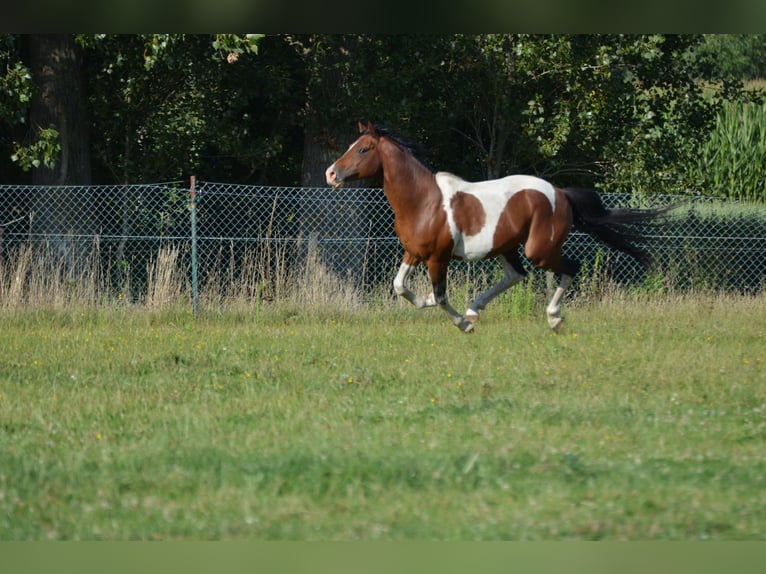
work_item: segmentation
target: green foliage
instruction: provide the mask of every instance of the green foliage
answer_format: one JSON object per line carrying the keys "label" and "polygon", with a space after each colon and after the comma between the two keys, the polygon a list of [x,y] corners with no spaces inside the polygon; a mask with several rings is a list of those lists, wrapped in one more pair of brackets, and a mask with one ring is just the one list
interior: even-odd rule
{"label": "green foliage", "polygon": [[61,145],[58,131],[52,127],[47,128],[38,129],[36,141],[28,145],[14,144],[14,151],[11,156],[11,160],[16,163],[25,171],[43,166],[51,169],[55,167],[61,152]]}
{"label": "green foliage", "polygon": [[[696,168],[703,144],[723,103],[743,97],[741,78],[711,66],[707,55],[722,41],[729,47],[731,66],[740,57],[754,60],[762,35],[739,36],[578,34],[544,35],[509,34],[375,35],[353,34],[329,35],[194,34],[78,35],[77,40],[86,52],[85,63],[93,131],[94,181],[163,181],[193,174],[209,179],[291,185],[299,183],[308,143],[316,144],[329,155],[344,145],[359,118],[385,123],[419,140],[427,148],[431,164],[475,180],[521,171],[548,177],[563,185],[584,185],[637,193],[704,191],[704,178]],[[0,88],[0,121],[17,126],[24,121],[33,87],[18,48],[21,37],[5,35],[0,57],[7,66]],[[10,147],[19,159],[52,152],[47,143],[26,151]],[[13,140],[34,146],[38,131]],[[721,85],[708,97],[712,81]]]}
{"label": "green foliage", "polygon": [[[274,153],[264,150],[264,138],[252,128],[261,117],[252,111],[252,76],[251,72],[261,35],[156,35],[89,37],[81,40],[92,49],[91,100],[95,124],[103,126],[103,136],[93,144],[100,168],[112,172],[112,177],[125,182],[177,179],[193,173],[201,177],[210,177],[222,163],[239,163],[246,172],[258,170],[273,158]],[[217,175],[223,179],[237,180],[237,172]]]}
{"label": "green foliage", "polygon": [[[13,136],[0,139],[0,146],[10,148],[10,159],[24,171],[42,166],[53,168],[58,160],[61,149],[58,130],[54,127],[28,126],[27,115],[35,88],[29,68],[21,61],[18,46],[14,36],[5,34],[0,37],[0,67],[6,71],[0,77],[0,127]],[[17,128],[24,126],[25,130],[21,131]],[[21,137],[14,137],[17,133]]]}
{"label": "green foliage", "polygon": [[703,40],[701,36],[625,35],[499,35],[485,34],[430,37],[382,38],[331,38],[342,46],[316,41],[323,50],[336,50],[334,64],[339,80],[314,94],[314,113],[320,110],[328,125],[342,121],[348,110],[361,109],[398,126],[403,125],[431,151],[432,164],[476,180],[516,172],[526,172],[546,176],[569,185],[597,185],[609,190],[646,193],[696,190],[696,173],[685,168],[698,155],[700,143],[711,126],[721,98],[737,97],[737,85],[717,95],[719,100],[709,101],[681,57]]}
{"label": "green foliage", "polygon": [[215,38],[212,44],[213,49],[217,51],[220,57],[230,63],[236,62],[242,54],[250,53],[256,55],[258,54],[258,45],[260,41],[264,36],[263,34],[247,34],[243,35],[229,34],[216,34]]}
{"label": "green foliage", "polygon": [[0,77],[0,121],[12,124],[23,124],[26,120],[25,112],[30,103],[33,88],[29,69],[21,62],[10,62],[10,54],[0,52],[0,63],[4,64],[7,73]]}
{"label": "green foliage", "polygon": [[699,162],[699,168],[704,177],[703,188],[711,194],[727,198],[752,202],[766,202],[766,103],[734,102],[722,108],[717,117],[715,127],[703,147]]}
{"label": "green foliage", "polygon": [[766,77],[766,34],[706,34],[703,42],[696,47],[688,56],[688,60],[691,65],[698,69],[701,76],[715,80],[734,78],[749,80]]}

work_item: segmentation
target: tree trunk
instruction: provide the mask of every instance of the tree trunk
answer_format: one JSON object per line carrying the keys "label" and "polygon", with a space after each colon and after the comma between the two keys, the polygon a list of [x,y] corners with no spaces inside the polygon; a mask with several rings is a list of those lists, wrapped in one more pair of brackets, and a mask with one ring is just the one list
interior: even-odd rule
{"label": "tree trunk", "polygon": [[347,74],[343,61],[354,44],[354,37],[343,36],[330,38],[329,44],[318,49],[315,43],[306,53],[314,60],[310,65],[317,77],[309,86],[307,94],[307,117],[305,127],[301,186],[312,189],[302,201],[301,230],[306,247],[308,265],[321,264],[343,278],[350,277],[359,285],[363,285],[366,266],[366,255],[363,246],[371,225],[363,209],[367,192],[362,188],[370,182],[359,181],[346,184],[342,190],[328,188],[325,178],[325,170],[348,146],[359,135],[355,132],[357,118],[347,117],[339,121],[325,113],[337,114],[336,108]]}
{"label": "tree trunk", "polygon": [[47,186],[39,191],[35,207],[34,231],[47,236],[59,254],[66,257],[69,264],[75,263],[82,257],[74,252],[73,237],[82,234],[92,234],[94,230],[88,189],[61,188],[52,186],[91,185],[91,171],[89,125],[84,84],[83,57],[81,49],[77,46],[73,35],[60,34],[56,35],[30,35],[29,40],[30,67],[36,90],[30,109],[30,123],[33,130],[52,126],[58,131],[61,148],[60,156],[53,169],[42,166],[33,170],[32,179],[34,185]]}
{"label": "tree trunk", "polygon": [[304,169],[303,183],[305,196],[302,200],[303,208],[301,222],[302,235],[307,242],[307,260],[310,264],[321,263],[342,278],[350,277],[359,286],[363,286],[367,257],[364,248],[371,224],[365,211],[370,192],[362,187],[371,183],[363,181],[349,182],[339,189],[330,188],[325,181],[325,170],[355,137],[353,130],[348,128],[338,141],[344,141],[344,147],[340,150],[329,138],[307,133],[305,137],[303,165]]}
{"label": "tree trunk", "polygon": [[89,123],[84,86],[83,61],[81,49],[77,46],[73,35],[32,35],[29,39],[31,71],[37,90],[31,106],[30,118],[33,128],[52,126],[59,131],[61,146],[61,157],[54,169],[40,168],[34,171],[33,180],[36,185],[89,185],[91,181],[91,170],[89,138]]}

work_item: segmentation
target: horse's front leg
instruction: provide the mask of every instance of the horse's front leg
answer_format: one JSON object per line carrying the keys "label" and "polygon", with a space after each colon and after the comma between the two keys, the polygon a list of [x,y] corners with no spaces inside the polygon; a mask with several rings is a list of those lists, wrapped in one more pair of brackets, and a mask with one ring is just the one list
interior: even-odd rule
{"label": "horse's front leg", "polygon": [[432,295],[430,295],[426,298],[419,297],[407,287],[407,280],[420,261],[420,260],[406,252],[394,281],[393,286],[396,295],[405,299],[418,308],[437,306]]}
{"label": "horse's front leg", "polygon": [[433,301],[437,305],[448,315],[453,324],[466,333],[470,333],[474,327],[474,322],[467,320],[449,304],[446,292],[448,263],[450,262],[436,261],[429,261],[427,265],[433,288]]}

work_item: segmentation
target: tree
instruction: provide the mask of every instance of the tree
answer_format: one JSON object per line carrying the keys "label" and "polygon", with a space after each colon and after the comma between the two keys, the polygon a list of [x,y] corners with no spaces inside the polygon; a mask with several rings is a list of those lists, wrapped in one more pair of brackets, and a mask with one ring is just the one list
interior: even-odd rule
{"label": "tree", "polygon": [[[702,41],[702,36],[631,35],[599,35],[509,36],[455,36],[454,48],[448,55],[456,89],[450,91],[454,105],[463,112],[454,125],[472,145],[486,177],[515,172],[535,173],[567,185],[599,186],[610,190],[636,192],[676,192],[694,188],[698,183],[693,170],[689,169],[723,99],[739,96],[741,84],[732,83],[729,90],[709,100],[684,56]],[[472,93],[459,87],[471,86]]]}
{"label": "tree", "polygon": [[742,80],[753,80],[766,78],[766,34],[706,34],[700,44],[694,47],[688,56],[689,65],[697,69],[700,77],[715,81],[734,78]]}
{"label": "tree", "polygon": [[[26,172],[43,165],[50,168],[54,167],[60,150],[57,130],[51,127],[41,126],[30,126],[28,114],[30,105],[36,90],[28,64],[23,61],[20,37],[8,34],[0,35],[0,65],[5,72],[0,77],[0,152],[3,156],[0,162],[1,173],[11,174],[13,165],[5,163],[7,159]],[[9,181],[14,178],[5,175],[4,180]]]}
{"label": "tree", "polygon": [[[203,179],[214,175],[209,163],[220,169],[221,158],[233,156],[243,164],[255,157],[250,147],[242,145],[252,132],[244,94],[248,86],[248,65],[258,51],[259,35],[148,35],[82,35],[78,39],[88,50],[90,60],[89,99],[100,138],[93,146],[99,179],[122,183],[121,201],[111,213],[102,215],[101,225],[121,237],[116,254],[116,261],[126,261],[127,239],[138,225],[148,227],[150,232],[158,235],[185,223],[185,199],[170,186],[160,208],[154,206],[151,212],[139,209],[139,199],[129,185],[137,183],[181,180],[195,174]],[[230,181],[237,176],[236,168],[229,167],[224,174],[216,173],[217,177]],[[243,168],[255,170],[258,164],[252,164]]]}
{"label": "tree", "polygon": [[60,156],[54,165],[37,167],[33,172],[33,183],[42,185],[91,184],[89,121],[84,90],[83,63],[83,54],[73,35],[33,35],[28,37],[31,77],[36,86],[30,109],[30,123],[34,126],[46,127],[53,126],[58,133],[61,149]]}
{"label": "tree", "polygon": [[30,123],[33,128],[50,128],[58,134],[60,152],[58,157],[32,168],[32,183],[40,187],[33,206],[33,229],[48,235],[56,251],[67,259],[70,267],[76,267],[85,255],[75,252],[73,236],[92,232],[92,223],[90,210],[75,210],[75,206],[87,202],[87,197],[77,203],[67,200],[68,192],[50,186],[75,185],[89,185],[91,181],[89,122],[83,83],[83,55],[72,34],[32,35],[27,38],[31,77],[35,87],[29,111]]}
{"label": "tree", "polygon": [[80,41],[90,49],[89,95],[95,122],[103,136],[94,146],[101,177],[123,182],[161,181],[179,179],[192,174],[201,175],[205,155],[215,156],[240,149],[240,157],[245,158],[249,152],[241,144],[250,132],[251,125],[244,109],[248,103],[242,94],[250,82],[242,80],[249,70],[247,63],[256,52],[260,35],[155,35],[80,36]]}
{"label": "tree", "polygon": [[741,86],[734,82],[712,99],[706,98],[695,68],[689,67],[687,55],[704,40],[701,35],[484,35],[396,36],[309,36],[297,40],[309,79],[307,85],[303,185],[323,185],[323,168],[349,143],[357,119],[388,122],[424,142],[435,165],[473,179],[485,179],[516,172],[534,173],[568,185],[598,186],[617,191],[676,192],[694,188],[700,183],[690,167],[722,101],[739,96]]}
{"label": "tree", "polygon": [[[49,186],[90,184],[93,151],[98,180],[131,183],[172,179],[197,172],[205,148],[235,141],[237,117],[227,112],[232,109],[230,94],[220,88],[234,84],[224,70],[256,53],[260,35],[223,35],[207,36],[161,35],[53,35],[6,37],[5,50],[0,52],[7,65],[3,82],[9,96],[0,102],[0,120],[14,129],[27,123],[39,136],[25,135],[26,144],[15,143],[19,140],[8,138],[16,147],[11,159],[32,172],[32,182],[42,185],[31,208],[36,230],[52,236],[60,253],[71,253],[70,236],[112,229],[102,218],[112,216],[85,210],[71,214],[70,206],[89,203],[85,195],[82,202],[65,201],[71,189]],[[120,230],[125,237],[135,216],[134,197],[125,187],[124,200],[116,211]],[[77,190],[80,195],[93,192],[87,187]],[[97,137],[90,142],[91,124]]]}
{"label": "tree", "polygon": [[[423,143],[433,164],[473,179],[495,177],[512,172],[529,172],[574,184],[634,191],[678,191],[696,186],[688,161],[693,158],[722,100],[739,96],[742,86],[729,80],[711,101],[703,96],[704,80],[716,78],[702,54],[712,39],[698,35],[276,35],[78,35],[79,59],[86,72],[87,107],[92,123],[91,158],[93,181],[143,182],[181,178],[193,173],[209,179],[323,187],[323,169],[348,143],[358,119],[386,123]],[[0,51],[6,71],[0,83],[9,90],[0,95],[0,120],[6,133],[1,143],[19,166],[37,170],[63,156],[73,158],[72,138],[50,123],[31,126],[27,112],[35,86],[20,37],[5,36]],[[758,38],[741,37],[749,47]]]}

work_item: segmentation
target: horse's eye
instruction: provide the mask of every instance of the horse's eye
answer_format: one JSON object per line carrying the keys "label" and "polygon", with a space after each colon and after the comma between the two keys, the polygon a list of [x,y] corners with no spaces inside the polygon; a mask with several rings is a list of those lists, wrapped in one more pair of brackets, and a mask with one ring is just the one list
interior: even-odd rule
{"label": "horse's eye", "polygon": [[361,147],[358,152],[361,156],[369,151],[369,148],[367,147]]}

